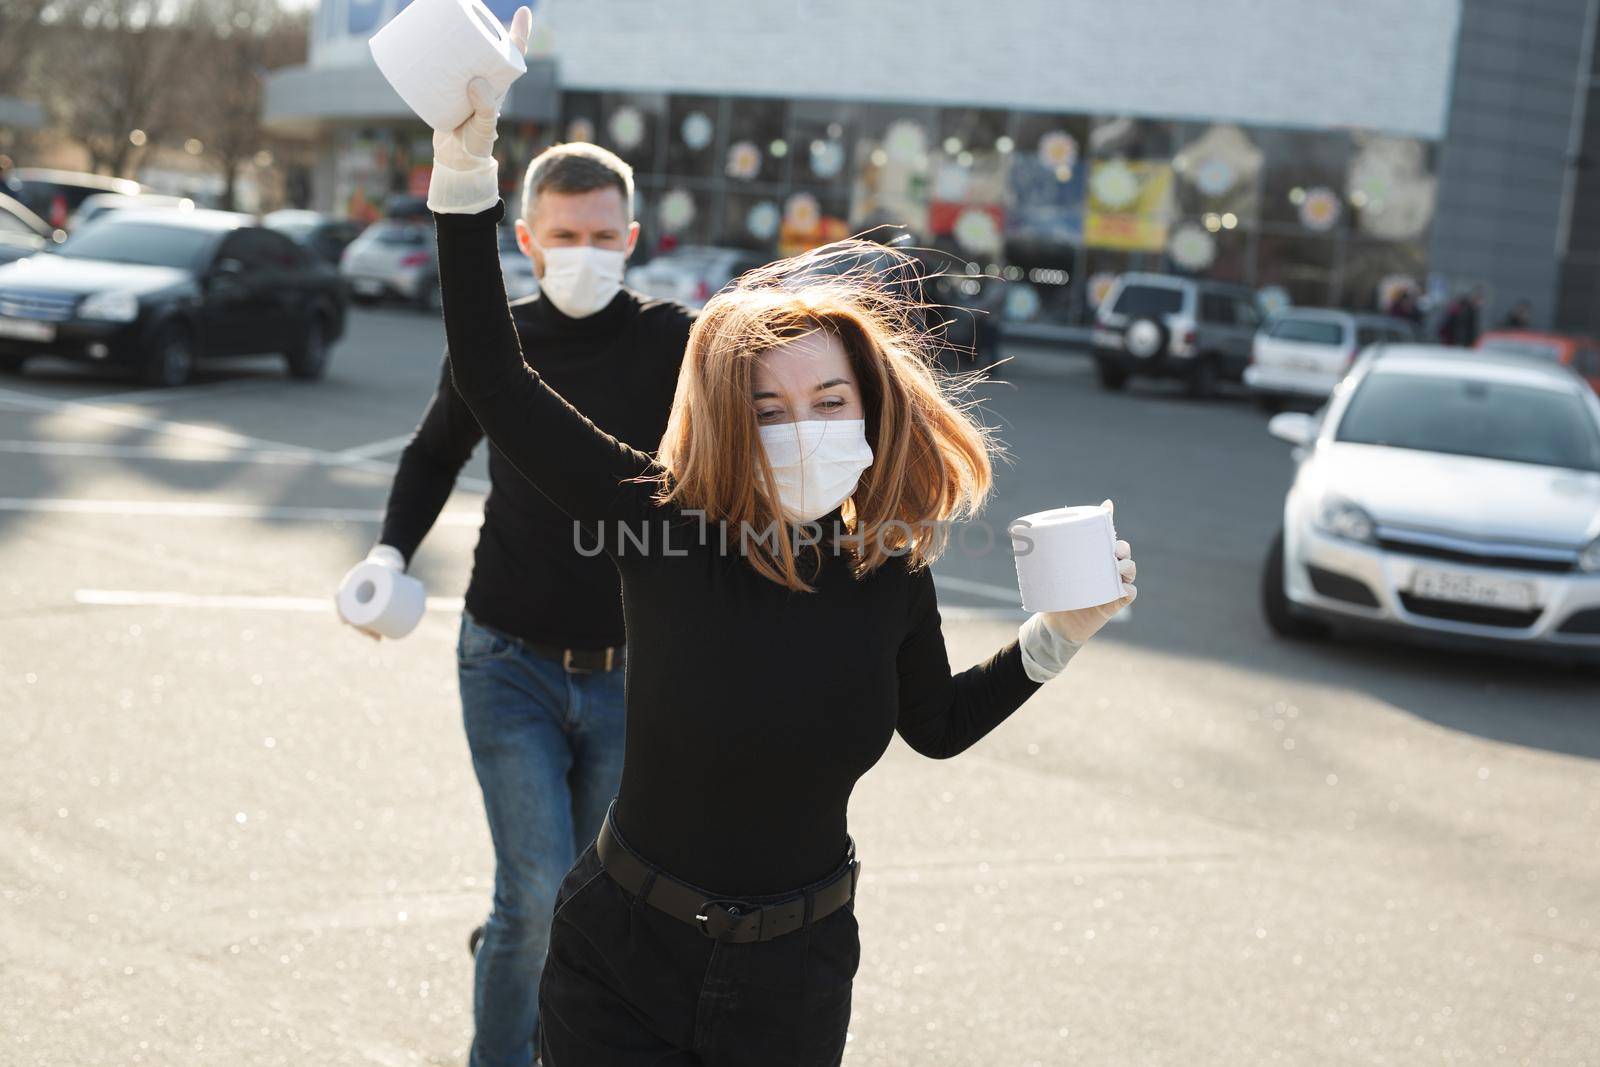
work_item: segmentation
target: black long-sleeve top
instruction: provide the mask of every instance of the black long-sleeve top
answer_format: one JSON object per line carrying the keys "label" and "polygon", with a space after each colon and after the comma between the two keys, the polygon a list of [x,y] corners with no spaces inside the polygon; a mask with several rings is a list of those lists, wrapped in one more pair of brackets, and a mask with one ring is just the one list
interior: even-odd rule
{"label": "black long-sleeve top", "polygon": [[[530,642],[562,648],[596,649],[624,644],[624,628],[618,574],[610,559],[577,550],[570,518],[530,485],[491,443],[489,462],[490,487],[466,599],[467,608],[480,622]],[[511,304],[512,320],[525,348],[535,354],[542,376],[617,438],[653,452],[664,432],[693,314],[679,304],[648,299],[625,290],[600,312],[581,319],[570,318],[537,295]],[[401,457],[389,497],[380,542],[397,548],[409,561],[443,509],[461,469],[483,436],[479,424],[452,384],[446,358],[437,390]]]}
{"label": "black long-sleeve top", "polygon": [[821,552],[812,592],[794,592],[760,575],[738,554],[735,529],[724,552],[716,525],[654,502],[654,461],[599,429],[524,362],[504,298],[494,235],[504,204],[475,215],[436,215],[447,340],[455,386],[497,448],[562,511],[605,532],[604,549],[620,570],[628,639],[626,752],[616,815],[623,836],[662,871],[731,897],[781,893],[811,883],[835,868],[845,852],[847,803],[855,782],[882,757],[895,730],[919,753],[940,759],[960,753],[998,725],[1039,687],[1026,676],[1016,641],[982,664],[951,676],[931,576],[896,559],[859,578],[845,553]]}

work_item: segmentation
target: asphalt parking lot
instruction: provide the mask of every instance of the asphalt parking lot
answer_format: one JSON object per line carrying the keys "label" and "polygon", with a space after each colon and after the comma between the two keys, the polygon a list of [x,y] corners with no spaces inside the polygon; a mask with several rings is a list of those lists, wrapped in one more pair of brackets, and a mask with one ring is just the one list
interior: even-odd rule
{"label": "asphalt parking lot", "polygon": [[[1256,608],[1256,577],[1292,470],[1288,453],[1242,397],[1194,402],[1156,384],[1104,395],[1081,356],[1029,347],[981,392],[1009,452],[990,519],[1110,497],[1140,565],[1139,602],[1013,720],[954,762],[924,761],[899,743],[858,789],[851,813],[865,868],[859,908],[864,944],[847,1065],[916,1065],[1600,1063],[1600,681],[1576,670],[1367,642],[1290,645],[1271,638]],[[466,934],[488,907],[492,856],[458,718],[452,642],[484,488],[481,450],[414,565],[434,600],[420,629],[402,642],[370,643],[335,622],[330,593],[371,542],[396,458],[438,375],[440,324],[407,310],[357,311],[326,382],[289,382],[270,359],[205,372],[195,386],[158,392],[52,365],[0,383],[0,781],[0,1063],[461,1064],[472,1029]],[[953,663],[975,662],[1009,639],[1020,619],[1010,554],[976,536],[938,567]]]}

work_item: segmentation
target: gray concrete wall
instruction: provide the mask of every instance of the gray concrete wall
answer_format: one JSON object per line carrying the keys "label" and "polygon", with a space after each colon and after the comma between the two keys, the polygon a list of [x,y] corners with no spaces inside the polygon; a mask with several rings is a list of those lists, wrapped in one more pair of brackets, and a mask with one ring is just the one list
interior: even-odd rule
{"label": "gray concrete wall", "polygon": [[1439,164],[1439,196],[1432,239],[1431,268],[1454,286],[1483,283],[1491,296],[1485,326],[1497,323],[1514,301],[1525,298],[1533,302],[1536,323],[1548,326],[1554,319],[1558,285],[1558,259],[1569,148],[1580,69],[1587,72],[1590,0],[1463,0],[1450,112]]}

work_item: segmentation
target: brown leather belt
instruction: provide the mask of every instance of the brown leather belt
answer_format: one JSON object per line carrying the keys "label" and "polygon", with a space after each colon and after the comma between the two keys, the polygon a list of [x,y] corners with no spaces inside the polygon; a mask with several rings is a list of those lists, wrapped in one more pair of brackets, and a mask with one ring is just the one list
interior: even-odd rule
{"label": "brown leather belt", "polygon": [[847,905],[853,898],[860,871],[853,841],[849,843],[846,861],[839,871],[819,887],[779,902],[763,904],[709,896],[703,891],[677,880],[640,859],[620,841],[609,811],[596,840],[597,853],[608,875],[631,894],[643,899],[647,904],[693,927],[712,940],[742,943],[767,941],[800,929]]}
{"label": "brown leather belt", "polygon": [[523,647],[536,654],[559,662],[567,673],[609,672],[622,664],[623,646],[610,646],[599,649],[576,649],[523,642]]}

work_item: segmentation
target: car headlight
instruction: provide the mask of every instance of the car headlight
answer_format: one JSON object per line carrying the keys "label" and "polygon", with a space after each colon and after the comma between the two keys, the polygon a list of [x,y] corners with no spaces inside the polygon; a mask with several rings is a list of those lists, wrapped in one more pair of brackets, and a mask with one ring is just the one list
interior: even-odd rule
{"label": "car headlight", "polygon": [[92,295],[82,302],[78,311],[78,317],[113,322],[130,322],[136,319],[138,314],[138,300],[133,294],[124,292],[107,292]]}
{"label": "car headlight", "polygon": [[1316,525],[1326,532],[1344,539],[1362,543],[1373,543],[1375,539],[1375,525],[1372,519],[1362,508],[1347,500],[1335,497],[1324,500],[1317,514]]}
{"label": "car headlight", "polygon": [[1579,555],[1578,564],[1580,570],[1590,573],[1600,571],[1600,537],[1596,537]]}

